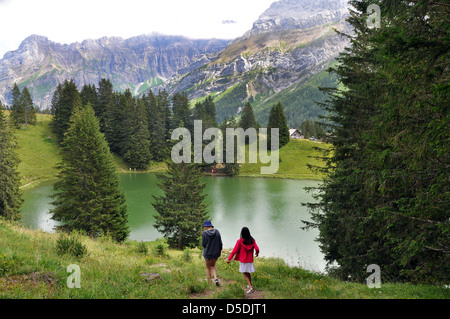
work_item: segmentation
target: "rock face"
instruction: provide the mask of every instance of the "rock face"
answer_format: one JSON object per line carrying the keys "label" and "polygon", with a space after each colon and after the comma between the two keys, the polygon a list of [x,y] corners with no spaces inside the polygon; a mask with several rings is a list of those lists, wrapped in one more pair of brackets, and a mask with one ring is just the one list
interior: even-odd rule
{"label": "rock face", "polygon": [[[275,3],[255,21],[252,29],[239,38],[230,43],[219,55],[218,59],[190,72],[178,72],[178,76],[160,85],[172,93],[179,91],[187,91],[194,100],[211,94],[216,104],[219,122],[225,116],[238,115],[245,101],[250,101],[258,118],[263,122],[267,119],[269,108],[282,95],[284,99],[283,104],[285,108],[293,110],[301,103],[293,98],[286,98],[286,95],[293,94],[313,76],[326,68],[349,43],[347,39],[337,34],[334,29],[347,33],[351,32],[349,25],[345,22],[348,12],[346,1],[340,0],[282,0]],[[313,107],[308,104],[301,107]]]}
{"label": "rock face", "polygon": [[244,37],[248,37],[268,31],[274,31],[296,29],[304,29],[333,22],[339,21],[346,17],[348,13],[347,0],[281,0],[273,3],[269,9],[265,11],[253,25],[253,29],[245,34]]}
{"label": "rock face", "polygon": [[[225,40],[193,40],[178,36],[167,36],[156,34],[139,36],[127,39],[115,37],[105,37],[94,40],[86,40],[80,43],[64,44],[54,43],[44,36],[33,35],[25,39],[16,51],[6,53],[0,63],[0,98],[3,103],[9,102],[11,88],[15,82],[22,86],[27,86],[35,102],[45,108],[49,105],[54,90],[57,84],[72,77],[79,88],[86,83],[97,84],[102,77],[110,78],[116,90],[123,90],[128,87],[136,94],[141,93],[153,85],[161,83],[172,77],[179,70],[184,68],[188,71],[197,66],[211,61],[215,56],[214,54],[221,51],[229,41]],[[191,63],[194,58],[197,64]]]}

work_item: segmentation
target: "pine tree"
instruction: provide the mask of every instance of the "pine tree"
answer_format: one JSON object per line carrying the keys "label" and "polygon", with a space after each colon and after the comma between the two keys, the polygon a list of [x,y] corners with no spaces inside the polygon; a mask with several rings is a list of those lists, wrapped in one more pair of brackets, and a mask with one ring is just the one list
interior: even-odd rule
{"label": "pine tree", "polygon": [[120,189],[118,177],[115,164],[104,136],[100,131],[99,124],[92,107],[88,104],[85,108],[77,107],[74,111],[70,121],[70,125],[62,145],[62,161],[60,165],[59,181],[54,186],[55,194],[51,196],[55,199],[52,204],[56,207],[51,211],[53,219],[62,223],[58,228],[65,231],[80,230],[91,236],[97,236],[103,234],[108,234],[117,241],[122,241],[126,239],[129,233],[127,223],[128,219],[124,195]]}
{"label": "pine tree", "polygon": [[225,173],[229,176],[234,176],[239,174],[240,165],[237,161],[237,138],[235,138],[234,145],[234,159],[230,162],[227,161],[226,151],[227,149],[227,138],[226,129],[231,128],[235,129],[239,126],[236,120],[233,116],[229,120],[225,117],[219,127],[222,132],[223,140],[223,157],[222,159],[225,170]]}
{"label": "pine tree", "polygon": [[191,116],[191,112],[188,98],[186,93],[184,92],[182,93],[175,93],[172,99],[173,121],[172,125],[172,129],[180,127],[180,123],[183,123],[185,127],[191,131],[193,130],[193,124]]}
{"label": "pine tree", "polygon": [[20,126],[23,122],[25,111],[22,104],[21,99],[22,94],[17,84],[14,84],[12,91],[12,96],[11,111],[10,115],[11,121],[16,127],[20,127]]}
{"label": "pine tree", "polygon": [[154,227],[166,237],[168,238],[170,244],[180,249],[189,246],[198,246],[201,235],[203,221],[208,219],[208,215],[204,201],[206,196],[204,193],[205,184],[200,181],[202,174],[198,167],[194,164],[188,164],[184,163],[176,164],[170,161],[168,164],[168,170],[166,175],[158,174],[159,186],[165,194],[162,196],[154,196],[155,202],[152,204],[158,213],[155,217],[155,221]]}
{"label": "pine tree", "polygon": [[6,122],[6,119],[3,110],[0,109],[0,216],[10,221],[19,220],[21,216],[19,211],[23,201],[20,186],[20,176],[18,172],[19,159],[16,151],[18,146],[12,133]]}
{"label": "pine tree", "polygon": [[[58,143],[62,143],[65,134],[69,127],[70,123],[70,119],[74,108],[82,105],[80,95],[76,85],[72,80],[65,80],[63,84],[60,92],[57,90],[54,95],[54,99],[52,99],[52,109],[54,105],[54,116],[52,122],[52,130],[56,135]],[[58,100],[55,99],[59,96]]]}
{"label": "pine tree", "polygon": [[254,128],[256,129],[258,125],[255,119],[253,111],[251,104],[248,101],[243,108],[241,119],[239,123],[239,127],[244,128],[242,129],[246,130],[249,128]]}
{"label": "pine tree", "polygon": [[24,113],[23,122],[27,127],[28,125],[29,124],[33,124],[32,125],[36,123],[36,111],[31,96],[27,87],[24,87],[21,96],[20,101]]}
{"label": "pine tree", "polygon": [[148,128],[147,115],[144,103],[142,99],[138,99],[135,106],[133,108],[129,113],[127,123],[127,131],[126,141],[124,144],[123,155],[124,159],[131,167],[139,169],[145,169],[148,165],[151,159],[150,146],[150,136]]}
{"label": "pine tree", "polygon": [[107,141],[110,145],[114,138],[115,124],[115,106],[113,86],[110,80],[102,78],[97,89],[98,97],[97,109],[94,109],[95,113],[99,120],[101,130],[105,135]]}
{"label": "pine tree", "polygon": [[153,160],[158,161],[163,161],[167,156],[168,152],[166,140],[167,136],[167,122],[166,124],[168,110],[165,104],[165,99],[163,95],[159,96],[155,96],[150,90],[147,96],[143,96],[143,100],[146,107],[148,124],[148,128],[150,136],[150,150]]}
{"label": "pine tree", "polygon": [[[243,129],[245,131],[250,128],[253,128],[257,130],[259,126],[254,116],[253,110],[251,105],[250,102],[247,102],[243,109],[241,118],[239,123],[239,127]],[[249,138],[250,137],[246,136],[245,141],[246,144],[250,143],[249,142]]]}
{"label": "pine tree", "polygon": [[217,119],[215,103],[214,104],[213,99],[211,96],[207,96],[205,100],[203,102],[203,108],[205,113],[205,117],[203,126],[206,128],[210,128],[217,127],[218,123],[217,124]]}
{"label": "pine tree", "polygon": [[279,102],[273,106],[270,112],[269,120],[267,129],[268,129],[267,133],[268,143],[267,145],[268,149],[271,149],[271,128],[279,128],[279,148],[284,146],[290,141],[289,129],[284,111],[281,102]]}
{"label": "pine tree", "polygon": [[318,240],[328,262],[338,264],[334,272],[343,278],[364,279],[366,266],[374,262],[382,268],[384,280],[428,282],[447,282],[450,269],[448,255],[450,248],[449,232],[450,228],[448,168],[449,153],[448,105],[450,105],[448,91],[448,65],[450,54],[448,50],[448,11],[444,4],[432,1],[407,1],[375,1],[381,8],[381,28],[370,28],[367,23],[367,9],[374,1],[349,1],[355,9],[348,21],[356,29],[351,48],[340,54],[337,66],[333,68],[345,89],[328,90],[330,97],[326,107],[333,130],[328,140],[333,144],[331,156],[323,156],[327,163],[327,177],[320,188],[319,203],[309,205],[313,210],[313,220],[320,232]]}
{"label": "pine tree", "polygon": [[80,92],[80,96],[81,100],[83,106],[88,104],[89,103],[90,103],[94,110],[98,109],[98,97],[95,85],[88,84],[84,84]]}
{"label": "pine tree", "polygon": [[51,105],[51,109],[50,113],[51,115],[55,115],[56,110],[59,109],[60,105],[60,100],[62,92],[62,85],[59,83],[57,86],[55,91],[52,97]]}

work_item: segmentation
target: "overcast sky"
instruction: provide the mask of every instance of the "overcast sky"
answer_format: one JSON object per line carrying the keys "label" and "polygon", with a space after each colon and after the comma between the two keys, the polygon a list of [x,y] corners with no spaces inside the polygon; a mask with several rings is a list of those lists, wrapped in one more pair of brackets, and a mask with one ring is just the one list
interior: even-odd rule
{"label": "overcast sky", "polygon": [[232,39],[240,36],[252,27],[253,22],[276,0],[130,0],[123,1],[113,0],[79,0],[75,1],[61,0],[0,0],[0,58],[8,51],[16,50],[23,39],[32,34],[36,34],[48,37],[52,41],[63,43],[79,42],[85,39],[95,39],[105,36],[119,36],[125,38],[155,32],[172,35],[182,35],[193,38],[219,38]]}

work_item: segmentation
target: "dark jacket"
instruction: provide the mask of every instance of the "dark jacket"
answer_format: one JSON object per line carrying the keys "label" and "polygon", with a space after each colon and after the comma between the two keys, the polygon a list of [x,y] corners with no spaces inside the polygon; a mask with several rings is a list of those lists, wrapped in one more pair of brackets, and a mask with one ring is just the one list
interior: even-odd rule
{"label": "dark jacket", "polygon": [[217,259],[220,257],[222,249],[222,242],[220,232],[216,229],[210,229],[212,230],[207,230],[203,231],[202,236],[202,245],[204,248],[203,252],[203,256],[207,259]]}

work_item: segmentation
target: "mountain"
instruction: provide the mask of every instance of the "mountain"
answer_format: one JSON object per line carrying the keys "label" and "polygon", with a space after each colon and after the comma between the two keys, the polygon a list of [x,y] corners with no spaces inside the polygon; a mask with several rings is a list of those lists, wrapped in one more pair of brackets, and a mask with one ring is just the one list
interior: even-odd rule
{"label": "mountain", "polygon": [[46,109],[50,104],[51,98],[58,83],[62,83],[66,79],[73,78],[80,89],[86,83],[97,84],[102,77],[109,78],[117,91],[129,88],[136,94],[146,91],[152,86],[168,80],[180,70],[189,71],[199,65],[213,60],[218,52],[225,48],[230,40],[194,40],[179,36],[168,36],[157,34],[151,34],[125,39],[117,37],[105,37],[94,40],[89,39],[80,43],[64,44],[54,43],[44,36],[33,35],[25,39],[16,51],[6,53],[0,63],[0,98],[4,104],[9,102],[11,88],[15,82],[21,87],[27,86],[36,104]]}
{"label": "mountain", "polygon": [[299,128],[304,119],[315,119],[323,112],[315,102],[325,100],[325,95],[316,87],[321,86],[337,86],[337,79],[324,71],[349,43],[348,39],[336,34],[335,29],[347,33],[351,31],[345,19],[348,14],[347,2],[343,0],[280,0],[273,3],[254,23],[252,29],[233,41],[212,39],[208,40],[194,40],[180,37],[155,34],[138,36],[128,39],[109,37],[69,44],[57,44],[44,37],[33,35],[24,40],[18,50],[6,53],[0,64],[0,101],[9,103],[12,84],[17,82],[20,87],[27,86],[35,102],[43,108],[49,107],[56,84],[72,77],[79,88],[86,83],[97,84],[102,77],[111,79],[115,90],[131,89],[134,94],[138,95],[150,89],[154,91],[165,89],[171,94],[182,91],[186,91],[194,103],[211,94],[216,105],[218,122],[222,121],[223,117],[238,116],[247,100],[252,103],[255,115],[261,124],[266,124],[270,107],[280,100],[285,108],[289,126]]}
{"label": "mountain", "polygon": [[315,119],[323,112],[315,102],[325,100],[325,95],[316,87],[321,86],[328,87],[337,85],[336,77],[324,71],[337,56],[349,43],[348,39],[336,34],[335,29],[347,33],[351,32],[345,19],[348,14],[347,2],[342,0],[282,0],[273,3],[254,23],[252,28],[241,37],[229,43],[225,49],[220,52],[217,59],[189,72],[180,71],[177,76],[159,86],[165,88],[171,93],[182,91],[188,92],[190,98],[196,100],[211,94],[215,102],[219,121],[226,117],[239,115],[245,102],[251,101],[257,119],[263,124],[266,124],[271,105],[279,101],[283,103],[290,127],[300,127],[304,119]]}

